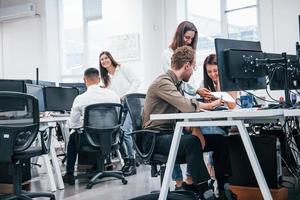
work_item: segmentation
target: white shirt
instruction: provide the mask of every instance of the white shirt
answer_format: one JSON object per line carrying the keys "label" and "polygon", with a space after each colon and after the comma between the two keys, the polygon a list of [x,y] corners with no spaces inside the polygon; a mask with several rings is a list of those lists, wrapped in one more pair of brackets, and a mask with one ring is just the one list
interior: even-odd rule
{"label": "white shirt", "polygon": [[77,96],[74,100],[71,111],[70,121],[70,128],[81,128],[83,124],[82,116],[84,116],[84,111],[85,107],[92,104],[101,103],[120,103],[120,99],[118,95],[114,92],[106,88],[102,88],[98,85],[92,85],[87,88],[87,91],[82,94]]}
{"label": "white shirt", "polygon": [[121,97],[122,97],[125,95],[132,93],[137,92],[141,83],[140,79],[138,78],[137,77],[130,68],[123,66],[119,67],[117,67],[114,73],[114,75],[110,75],[109,73],[110,78],[110,82],[108,88],[115,92]]}

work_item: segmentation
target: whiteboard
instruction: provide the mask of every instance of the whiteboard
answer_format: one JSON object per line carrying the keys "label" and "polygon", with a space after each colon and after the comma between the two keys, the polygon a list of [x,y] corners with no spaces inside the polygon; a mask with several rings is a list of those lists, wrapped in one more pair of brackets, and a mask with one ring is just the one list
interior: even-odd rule
{"label": "whiteboard", "polygon": [[134,33],[132,34],[126,34],[114,36],[109,37],[110,45],[109,43],[109,48],[111,53],[115,59],[119,62],[126,61],[139,60],[140,58],[139,36],[139,34],[138,33]]}

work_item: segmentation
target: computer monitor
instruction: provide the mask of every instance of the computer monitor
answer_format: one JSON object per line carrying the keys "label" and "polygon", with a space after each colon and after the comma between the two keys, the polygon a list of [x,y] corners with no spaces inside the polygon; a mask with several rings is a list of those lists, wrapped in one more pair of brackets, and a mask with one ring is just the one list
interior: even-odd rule
{"label": "computer monitor", "polygon": [[[5,91],[10,92],[15,92],[26,93],[25,81],[23,80],[16,80],[4,79],[0,79],[0,91],[3,92]],[[23,100],[15,100],[7,101],[7,99],[0,99],[0,110],[1,112],[17,110],[21,110],[23,109],[25,105]]]}
{"label": "computer monitor", "polygon": [[0,91],[8,91],[17,92],[26,93],[26,89],[25,82],[24,80],[16,80],[4,79],[0,79]]}
{"label": "computer monitor", "polygon": [[40,112],[44,112],[45,110],[44,99],[43,90],[43,86],[31,84],[26,84],[27,92],[27,94],[31,95],[37,98],[38,99],[39,109]]}
{"label": "computer monitor", "polygon": [[73,102],[75,98],[79,93],[78,89],[76,88],[55,87],[44,87],[43,90],[44,94],[45,106],[45,110],[48,111],[70,111],[72,107]]}
{"label": "computer monitor", "polygon": [[84,84],[86,83],[59,83],[59,86],[62,87],[74,87],[78,89],[79,90],[79,94],[80,94],[84,93],[87,89],[86,85]]}
{"label": "computer monitor", "polygon": [[260,42],[246,41],[226,39],[221,39],[217,38],[215,41],[216,52],[217,58],[221,90],[224,91],[237,91],[241,90],[266,89],[266,70],[263,68],[257,67],[254,62],[256,58],[263,59],[263,54],[261,48]]}
{"label": "computer monitor", "polygon": [[[51,86],[56,86],[56,83],[51,81],[45,81],[39,80],[38,82],[38,86],[39,85],[46,87]],[[32,80],[32,84],[36,84],[37,86],[37,81],[36,80]]]}
{"label": "computer monitor", "polygon": [[[285,76],[284,78],[285,72],[285,68],[283,65],[284,63],[277,62],[277,63],[271,65],[270,71],[268,75],[270,89],[273,90],[284,90],[285,80]],[[297,60],[297,56],[295,55],[287,55],[288,65],[289,65],[288,76],[288,89],[300,89],[300,68],[299,64]],[[283,59],[282,54],[270,53],[264,53],[264,58],[271,59],[279,59],[277,60]]]}

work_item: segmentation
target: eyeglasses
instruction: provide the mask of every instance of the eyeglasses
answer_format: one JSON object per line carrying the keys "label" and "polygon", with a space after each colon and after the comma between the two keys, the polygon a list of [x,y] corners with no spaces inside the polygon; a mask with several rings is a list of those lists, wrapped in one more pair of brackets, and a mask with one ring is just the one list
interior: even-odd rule
{"label": "eyeglasses", "polygon": [[195,62],[192,63],[188,62],[188,63],[193,69],[195,72],[197,70],[197,66]]}

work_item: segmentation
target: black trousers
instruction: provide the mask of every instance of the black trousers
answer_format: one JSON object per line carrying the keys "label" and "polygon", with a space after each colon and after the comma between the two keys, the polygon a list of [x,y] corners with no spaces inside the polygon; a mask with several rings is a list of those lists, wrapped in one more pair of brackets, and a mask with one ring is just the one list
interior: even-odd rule
{"label": "black trousers", "polygon": [[79,133],[75,131],[70,136],[67,148],[67,161],[66,168],[67,174],[74,174],[74,169],[78,153],[81,146],[82,145],[86,146],[88,143],[84,134],[80,133]]}
{"label": "black trousers", "polygon": [[[185,157],[187,165],[187,170],[191,175],[194,183],[196,184],[204,182],[209,180],[210,176],[207,170],[203,157],[203,152],[213,151],[213,156],[216,178],[218,182],[223,183],[227,182],[227,178],[231,173],[229,156],[226,141],[224,136],[218,134],[204,135],[206,143],[205,149],[203,151],[202,149],[200,140],[195,136],[189,134],[181,135],[181,138],[177,154],[177,158],[181,158]],[[170,149],[173,136],[174,135],[166,134],[165,135],[157,136],[156,141],[154,152],[166,155],[168,155]]]}

